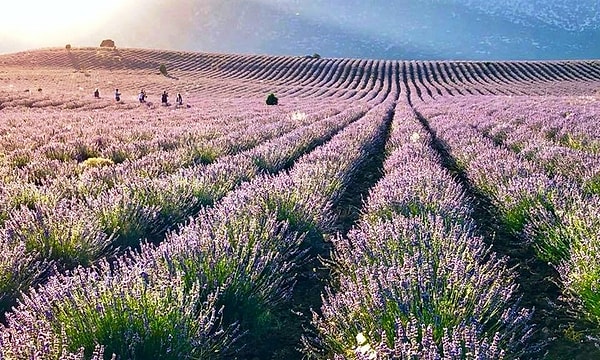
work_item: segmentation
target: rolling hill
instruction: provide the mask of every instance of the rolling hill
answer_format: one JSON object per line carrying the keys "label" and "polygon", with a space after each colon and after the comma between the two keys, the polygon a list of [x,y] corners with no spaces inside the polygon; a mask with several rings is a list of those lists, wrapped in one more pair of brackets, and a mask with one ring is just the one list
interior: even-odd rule
{"label": "rolling hill", "polygon": [[[15,67],[21,71],[30,70],[38,73],[35,77],[49,82],[59,72],[70,76],[58,79],[65,84],[63,94],[78,94],[84,98],[95,88],[113,88],[119,85],[112,79],[114,73],[127,74],[130,79],[119,87],[135,93],[144,86],[158,92],[161,87],[174,87],[189,94],[210,92],[225,93],[243,84],[244,89],[253,89],[258,96],[273,91],[298,97],[327,94],[355,99],[363,99],[370,86],[386,81],[398,82],[403,89],[402,93],[412,101],[448,95],[559,95],[565,93],[573,95],[595,93],[600,73],[600,61],[503,61],[497,62],[483,61],[400,61],[339,58],[322,58],[251,55],[233,55],[136,49],[74,48],[69,51],[62,49],[53,49],[15,53],[1,56],[0,61],[6,72]],[[166,64],[172,77],[156,77],[160,64]],[[4,79],[4,92],[16,85]]]}

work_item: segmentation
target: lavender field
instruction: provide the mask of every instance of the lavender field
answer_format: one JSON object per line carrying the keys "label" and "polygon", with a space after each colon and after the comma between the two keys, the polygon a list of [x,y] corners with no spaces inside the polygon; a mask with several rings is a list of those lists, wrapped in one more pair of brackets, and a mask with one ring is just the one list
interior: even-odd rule
{"label": "lavender field", "polygon": [[[211,54],[134,49],[52,48],[0,56],[0,359],[600,359],[600,61],[511,62],[433,62]],[[161,106],[160,95],[164,91],[183,95],[184,105]],[[266,95],[272,92],[280,99],[277,106],[265,106]],[[137,102],[140,88],[149,95],[146,103]],[[122,93],[119,103],[112,97],[116,87]],[[91,95],[98,87],[100,99]]]}

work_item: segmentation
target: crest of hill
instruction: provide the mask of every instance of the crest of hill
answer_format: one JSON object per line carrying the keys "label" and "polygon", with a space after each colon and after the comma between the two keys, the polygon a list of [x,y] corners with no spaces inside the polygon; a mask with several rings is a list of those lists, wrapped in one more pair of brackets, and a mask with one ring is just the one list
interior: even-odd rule
{"label": "crest of hill", "polygon": [[71,47],[70,49],[60,48],[54,48],[40,49],[9,54],[0,55],[0,65],[10,67],[22,67],[33,68],[37,67],[60,68],[73,68],[77,70],[141,70],[158,71],[160,66],[164,65],[169,69],[175,69],[179,71],[210,71],[219,70],[223,71],[234,70],[244,70],[249,71],[273,62],[282,61],[289,58],[284,56],[246,55],[224,54],[175,51],[150,49],[86,47],[81,48]]}
{"label": "crest of hill", "polygon": [[193,78],[238,79],[273,82],[279,84],[295,84],[299,82],[313,86],[323,84],[319,79],[342,78],[334,84],[330,82],[328,86],[345,87],[354,79],[364,76],[382,80],[391,75],[383,73],[389,69],[395,68],[407,88],[416,87],[415,91],[438,92],[448,86],[456,88],[458,93],[472,93],[482,86],[503,84],[502,86],[535,84],[546,87],[553,83],[594,83],[593,88],[600,82],[600,61],[489,61],[404,61],[328,58],[308,56],[279,56],[207,53],[150,49],[83,47],[41,49],[10,54],[0,55],[0,66],[7,68],[59,68],[85,72],[91,70],[139,71],[148,74],[162,74],[159,70],[163,64],[174,79],[181,75],[194,73]]}

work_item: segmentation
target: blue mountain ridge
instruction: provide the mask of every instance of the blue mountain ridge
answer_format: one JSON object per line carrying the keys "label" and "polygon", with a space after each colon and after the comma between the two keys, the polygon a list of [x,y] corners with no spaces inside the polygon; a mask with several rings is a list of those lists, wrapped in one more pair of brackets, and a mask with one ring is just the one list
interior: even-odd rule
{"label": "blue mountain ridge", "polygon": [[[391,59],[455,59],[478,60],[523,59],[579,59],[600,58],[600,25],[595,20],[598,16],[598,4],[591,0],[575,1],[508,0],[491,2],[482,0],[377,0],[366,1],[341,0],[206,0],[189,3],[181,15],[168,4],[161,10],[159,1],[153,13],[163,14],[160,25],[168,27],[167,33],[176,34],[183,44],[169,44],[196,51],[262,53],[280,55],[299,55],[317,53],[329,57],[345,57]],[[165,13],[172,15],[172,20],[163,17]]]}
{"label": "blue mountain ridge", "polygon": [[118,46],[156,48],[208,52],[245,53],[300,56],[316,53],[326,57],[433,60],[539,60],[562,59],[600,59],[600,2],[596,0],[386,0],[226,0],[145,0],[143,6],[130,4],[120,15],[118,22],[112,20],[90,33],[72,40],[66,38],[64,43],[98,44],[102,38],[113,38]]}

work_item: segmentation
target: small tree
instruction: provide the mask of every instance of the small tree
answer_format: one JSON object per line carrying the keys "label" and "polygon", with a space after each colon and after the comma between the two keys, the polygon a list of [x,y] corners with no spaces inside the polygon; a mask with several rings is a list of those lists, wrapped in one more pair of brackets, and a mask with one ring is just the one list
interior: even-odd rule
{"label": "small tree", "polygon": [[115,46],[115,42],[113,40],[109,39],[105,39],[101,41],[100,47],[107,47],[114,48]]}
{"label": "small tree", "polygon": [[71,49],[71,44],[66,44],[66,46],[65,47],[67,51],[70,51]]}
{"label": "small tree", "polygon": [[165,64],[161,64],[159,68],[160,73],[165,76],[169,76],[168,75],[167,69]]}
{"label": "small tree", "polygon": [[278,103],[278,98],[274,95],[276,94],[271,93],[267,96],[266,100],[266,104],[269,105],[277,105]]}

